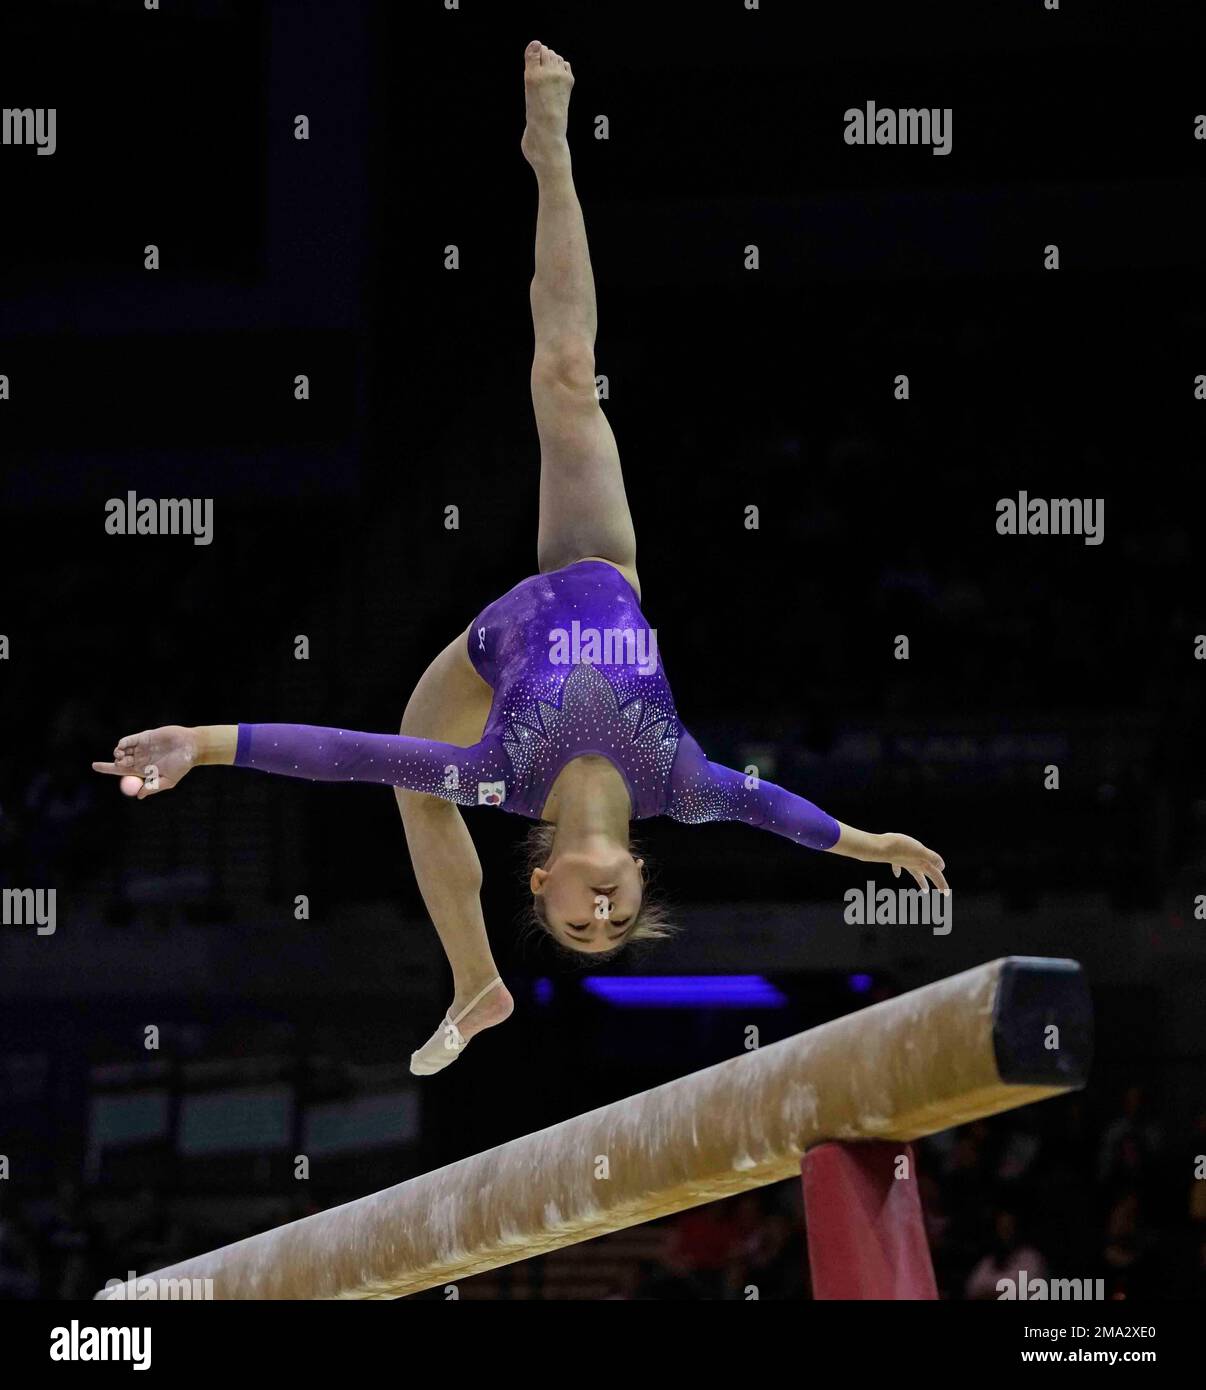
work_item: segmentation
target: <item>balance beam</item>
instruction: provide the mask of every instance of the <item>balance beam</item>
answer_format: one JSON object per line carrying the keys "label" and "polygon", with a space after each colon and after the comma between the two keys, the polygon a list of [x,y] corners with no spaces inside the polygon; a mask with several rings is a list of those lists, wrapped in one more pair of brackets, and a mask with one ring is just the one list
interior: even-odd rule
{"label": "balance beam", "polygon": [[[428,1289],[796,1175],[803,1152],[826,1141],[888,1140],[907,1141],[1084,1086],[1091,1052],[1091,1005],[1081,969],[1074,961],[1010,956],[966,971],[364,1197],[155,1272],[154,1280],[209,1280],[218,1299],[388,1299]],[[102,1290],[97,1298],[138,1298],[137,1282]]]}

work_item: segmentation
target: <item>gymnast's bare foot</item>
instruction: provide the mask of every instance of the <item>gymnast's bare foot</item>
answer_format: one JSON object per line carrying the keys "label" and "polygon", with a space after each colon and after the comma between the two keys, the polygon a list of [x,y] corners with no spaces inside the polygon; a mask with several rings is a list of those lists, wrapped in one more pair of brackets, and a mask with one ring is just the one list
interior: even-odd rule
{"label": "gymnast's bare foot", "polygon": [[568,107],[574,79],[570,63],[538,41],[533,41],[525,51],[525,83],[527,122],[521,145],[524,155],[538,175],[571,166],[567,137]]}

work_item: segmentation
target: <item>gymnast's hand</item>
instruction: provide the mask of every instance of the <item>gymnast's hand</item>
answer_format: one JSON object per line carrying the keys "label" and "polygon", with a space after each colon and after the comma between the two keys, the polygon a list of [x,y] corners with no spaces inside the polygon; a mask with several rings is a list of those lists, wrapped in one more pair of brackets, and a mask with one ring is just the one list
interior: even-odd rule
{"label": "gymnast's hand", "polygon": [[[123,783],[122,790],[140,800],[176,786],[199,760],[198,731],[180,726],[166,726],[121,738],[115,748],[112,762],[92,762],[92,769],[98,772],[131,780]],[[141,783],[136,789],[133,785],[135,779]]]}
{"label": "gymnast's hand", "polygon": [[930,882],[943,893],[951,892],[942,873],[946,865],[941,857],[912,837],[897,833],[877,834],[864,831],[839,822],[839,840],[830,847],[830,852],[865,862],[889,863],[898,878],[902,868],[907,869],[922,890],[926,892],[930,891]]}
{"label": "gymnast's hand", "polygon": [[945,894],[950,892],[943,874],[945,864],[941,857],[912,837],[896,833],[889,833],[879,837],[881,841],[881,862],[891,863],[894,876],[899,877],[902,868],[907,869],[923,892],[930,892],[930,883]]}

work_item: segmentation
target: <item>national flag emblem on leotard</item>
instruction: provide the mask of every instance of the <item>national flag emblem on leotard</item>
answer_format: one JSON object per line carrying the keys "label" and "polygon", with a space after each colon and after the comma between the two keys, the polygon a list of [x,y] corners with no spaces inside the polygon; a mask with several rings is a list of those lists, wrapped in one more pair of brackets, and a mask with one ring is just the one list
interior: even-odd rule
{"label": "national flag emblem on leotard", "polygon": [[490,782],[480,781],[478,785],[478,805],[501,805],[505,797],[505,781]]}

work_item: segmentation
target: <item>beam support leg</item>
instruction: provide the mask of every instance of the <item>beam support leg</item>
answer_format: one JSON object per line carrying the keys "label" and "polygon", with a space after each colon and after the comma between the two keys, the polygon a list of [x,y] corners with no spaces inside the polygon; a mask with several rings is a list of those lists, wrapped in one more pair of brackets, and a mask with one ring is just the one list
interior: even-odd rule
{"label": "beam support leg", "polygon": [[827,1142],[807,1152],[801,1162],[809,1258],[814,1297],[819,1300],[936,1300],[936,1284],[924,1223],[912,1146],[901,1142],[863,1141],[854,1143]]}

